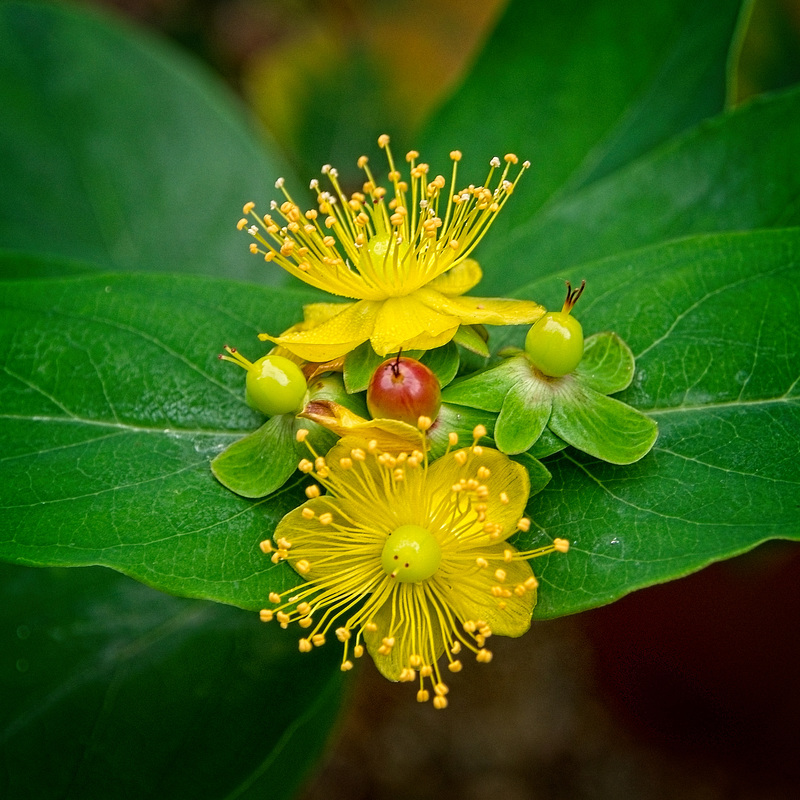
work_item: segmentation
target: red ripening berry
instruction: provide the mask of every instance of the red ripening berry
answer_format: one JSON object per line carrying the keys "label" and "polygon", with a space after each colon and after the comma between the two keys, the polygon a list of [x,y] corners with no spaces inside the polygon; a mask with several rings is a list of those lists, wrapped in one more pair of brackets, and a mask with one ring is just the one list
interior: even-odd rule
{"label": "red ripening berry", "polygon": [[441,405],[441,392],[439,382],[435,374],[425,365],[415,359],[398,356],[383,362],[374,372],[367,390],[367,406],[373,418],[385,418],[399,420],[415,426],[420,416],[425,416],[435,421]]}

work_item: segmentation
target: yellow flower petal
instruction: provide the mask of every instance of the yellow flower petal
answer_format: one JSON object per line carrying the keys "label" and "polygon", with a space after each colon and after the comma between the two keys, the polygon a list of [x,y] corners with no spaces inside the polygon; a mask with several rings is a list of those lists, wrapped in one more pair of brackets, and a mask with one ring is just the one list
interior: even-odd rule
{"label": "yellow flower petal", "polygon": [[301,329],[307,330],[317,326],[327,321],[343,311],[347,307],[354,305],[353,303],[320,302],[318,303],[306,304],[303,308],[304,322],[299,324],[305,326]]}
{"label": "yellow flower petal", "polygon": [[375,324],[375,318],[381,308],[381,303],[374,301],[361,301],[351,304],[343,304],[339,313],[309,330],[291,330],[277,337],[273,337],[266,334],[259,334],[260,339],[269,340],[290,351],[307,361],[318,362],[330,361],[344,355],[369,338]]}
{"label": "yellow flower petal", "polygon": [[315,422],[336,433],[339,437],[356,436],[366,441],[375,440],[379,448],[386,452],[394,453],[416,449],[427,449],[429,445],[418,429],[398,420],[386,419],[366,420],[340,404],[330,401],[311,401],[299,415]]}
{"label": "yellow flower petal", "polygon": [[[501,542],[495,546],[481,548],[481,553],[490,563],[490,567],[479,570],[473,578],[480,587],[454,583],[448,599],[458,616],[465,620],[483,620],[488,623],[494,635],[517,637],[525,633],[530,627],[532,613],[536,603],[536,590],[527,590],[521,595],[514,594],[514,589],[533,577],[533,571],[526,560],[516,560],[506,563],[503,559],[503,552],[510,546]],[[497,586],[508,589],[513,595],[513,601],[509,597],[504,607],[492,596],[491,589]],[[502,584],[496,579],[495,570],[499,567],[506,574]]]}
{"label": "yellow flower petal", "polygon": [[[466,448],[439,459],[430,465],[428,472],[428,485],[431,496],[436,497],[446,496],[454,485],[464,476],[482,475],[479,482],[489,490],[482,501],[485,506],[486,521],[474,524],[480,529],[486,523],[494,524],[499,535],[491,538],[489,532],[474,541],[493,546],[497,542],[502,542],[517,530],[517,523],[523,514],[530,493],[530,480],[524,467],[496,450],[484,447],[478,455]],[[442,526],[448,525],[449,511],[436,520]],[[465,456],[467,461],[462,466],[459,460]]]}
{"label": "yellow flower petal", "polygon": [[[444,636],[436,614],[431,614],[424,591],[419,584],[401,584],[378,609],[372,619],[377,626],[377,631],[365,630],[364,638],[368,651],[382,675],[393,682],[398,680],[404,668],[408,666],[410,656],[415,653],[422,656],[424,663],[433,663],[445,652]],[[386,654],[379,652],[388,631],[394,631],[394,643]],[[412,619],[406,619],[405,614],[410,607],[415,609]]]}
{"label": "yellow flower petal", "polygon": [[429,308],[442,314],[459,318],[463,324],[511,325],[533,323],[545,313],[545,308],[534,302],[521,300],[467,297],[449,297],[428,287],[418,290],[415,294],[416,298]]}
{"label": "yellow flower petal", "polygon": [[[451,340],[461,323],[458,317],[441,313],[436,309],[421,303],[416,292],[407,296],[390,298],[383,302],[375,318],[374,329],[370,337],[372,347],[378,355],[387,355],[402,349],[427,349],[444,344]],[[424,344],[427,342],[436,342],[436,344]]]}
{"label": "yellow flower petal", "polygon": [[[358,536],[345,536],[340,530],[340,524],[347,521],[342,511],[323,496],[309,500],[301,506],[285,515],[277,526],[274,537],[276,543],[284,538],[291,544],[287,557],[288,562],[297,570],[297,561],[306,560],[310,568],[302,577],[319,580],[336,577],[340,580],[343,574],[347,572],[349,561],[360,566],[366,560],[375,562],[379,559],[385,535],[366,536],[360,530]],[[334,522],[322,524],[320,517],[327,513],[333,516]],[[309,515],[306,508],[314,512],[313,517]]]}
{"label": "yellow flower petal", "polygon": [[427,287],[449,296],[458,296],[464,294],[476,286],[482,278],[482,271],[477,261],[470,259],[465,260],[430,282]]}

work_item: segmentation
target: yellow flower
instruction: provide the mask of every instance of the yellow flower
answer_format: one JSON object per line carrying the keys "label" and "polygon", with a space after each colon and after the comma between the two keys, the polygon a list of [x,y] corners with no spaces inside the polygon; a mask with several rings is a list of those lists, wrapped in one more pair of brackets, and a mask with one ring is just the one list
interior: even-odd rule
{"label": "yellow flower", "polygon": [[[341,670],[349,670],[366,647],[379,669],[390,681],[418,681],[417,700],[425,703],[432,694],[435,707],[445,708],[448,690],[438,661],[444,654],[449,672],[460,672],[463,654],[472,652],[480,663],[492,660],[486,641],[493,634],[518,637],[529,628],[538,585],[527,559],[556,551],[566,552],[569,543],[561,539],[535,550],[519,551],[505,540],[518,530],[528,531],[531,522],[522,515],[530,491],[527,470],[498,451],[476,444],[487,431],[478,425],[472,447],[451,451],[431,465],[421,450],[389,455],[371,442],[345,438],[324,457],[301,461],[300,469],[316,478],[327,491],[322,497],[317,483],[307,488],[308,502],[281,519],[272,541],[262,542],[261,549],[272,554],[273,563],[285,559],[306,581],[282,593],[270,593],[272,607],[261,611],[263,621],[275,619],[285,628],[294,621],[305,631],[298,645],[303,653],[323,644],[332,629],[344,648]],[[451,433],[451,446],[457,445],[457,437]]]}
{"label": "yellow flower", "polygon": [[321,190],[318,179],[311,182],[319,207],[303,212],[287,191],[281,178],[275,183],[285,196],[283,203],[272,202],[273,215],[259,216],[252,201],[245,204],[238,227],[255,237],[250,249],[311,286],[358,302],[314,304],[304,323],[274,337],[261,333],[262,340],[270,340],[310,362],[325,362],[341,357],[368,339],[379,356],[405,349],[431,349],[450,342],[461,325],[500,325],[533,323],[545,310],[531,301],[460,297],[478,283],[483,273],[476,262],[468,258],[507,201],[529,162],[525,162],[512,180],[508,171],[519,162],[514,154],[492,159],[485,185],[457,189],[457,166],[462,153],[451,151],[453,167],[449,183],[441,174],[429,180],[429,165],[417,161],[419,154],[413,150],[405,156],[410,168],[410,184],[396,167],[389,146],[388,135],[378,139],[388,158],[391,193],[376,183],[365,155],[357,162],[367,178],[360,192],[344,195],[335,169],[326,165],[322,170],[331,183],[331,191]]}

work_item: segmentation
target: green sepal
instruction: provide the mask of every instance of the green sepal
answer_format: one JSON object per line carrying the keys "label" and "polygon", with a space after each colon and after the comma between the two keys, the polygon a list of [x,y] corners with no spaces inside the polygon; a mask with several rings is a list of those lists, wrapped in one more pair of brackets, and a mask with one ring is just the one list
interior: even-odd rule
{"label": "green sepal", "polygon": [[248,498],[260,498],[270,494],[282,486],[295,470],[298,462],[295,445],[294,415],[286,414],[272,417],[256,431],[235,442],[214,458],[211,463],[211,471],[220,483],[235,493]]}
{"label": "green sepal", "polygon": [[343,405],[356,414],[363,417],[369,417],[367,409],[364,394],[351,394],[346,390],[344,380],[340,374],[330,374],[310,380],[308,394],[308,400],[329,401]]}
{"label": "green sepal", "polygon": [[531,496],[543,490],[551,480],[552,476],[548,469],[536,458],[528,452],[524,452],[510,456],[512,460],[522,465],[528,473],[530,481],[530,496]]}
{"label": "green sepal", "polygon": [[549,424],[553,432],[569,444],[595,457],[614,464],[629,464],[639,460],[652,448],[657,436],[657,426],[655,422],[634,408],[615,399],[605,396],[567,376],[559,385]]}
{"label": "green sepal", "polygon": [[501,409],[510,388],[518,383],[530,380],[532,374],[530,365],[524,357],[513,357],[505,360],[493,367],[455,381],[442,392],[442,400],[446,402],[498,413]]}
{"label": "green sepal", "polygon": [[632,381],[635,369],[635,362],[633,354],[627,344],[614,332],[601,332],[585,339],[583,358],[574,372],[580,377],[582,384],[604,395],[616,393],[628,387]]}
{"label": "green sepal", "polygon": [[420,356],[410,356],[418,359],[435,373],[442,388],[450,384],[458,372],[460,361],[458,349],[452,341],[445,345],[428,351],[422,352]]}
{"label": "green sepal", "polygon": [[559,452],[567,447],[567,443],[554,434],[549,427],[546,427],[539,438],[526,453],[534,458],[541,459]]}
{"label": "green sepal", "polygon": [[[239,495],[252,499],[265,497],[280,488],[296,469],[299,459],[308,455],[307,446],[296,441],[297,431],[302,428],[308,429],[308,441],[318,453],[325,454],[336,441],[336,435],[310,420],[301,419],[292,414],[273,416],[256,431],[235,442],[214,458],[211,464],[212,473],[224,486]],[[362,397],[347,395],[341,377],[336,374],[311,380],[307,396],[314,400],[329,400],[347,405],[355,413],[366,415],[366,409]]]}
{"label": "green sepal", "polygon": [[353,393],[365,391],[376,368],[386,360],[386,356],[380,356],[374,351],[369,342],[364,342],[345,356],[343,374],[345,388],[349,393]]}
{"label": "green sepal", "polygon": [[495,423],[496,416],[488,412],[463,406],[450,405],[443,402],[436,420],[428,432],[428,436],[431,446],[429,453],[431,459],[441,458],[448,446],[448,437],[451,432],[455,432],[460,439],[456,448],[466,446],[472,443],[474,428],[481,423],[487,430],[487,434],[491,436]]}
{"label": "green sepal", "polygon": [[495,426],[495,441],[498,449],[507,454],[517,454],[529,450],[539,438],[548,423],[553,407],[553,395],[549,383],[545,380],[532,376],[529,370],[528,379],[513,385],[506,396]]}
{"label": "green sepal", "polygon": [[[380,356],[374,351],[369,342],[365,342],[345,356],[343,375],[347,392],[352,393],[365,391],[375,370],[391,356]],[[418,350],[403,351],[403,356],[419,360],[435,373],[442,388],[450,383],[457,373],[459,366],[459,356],[457,347],[451,342],[443,346],[428,351]]]}
{"label": "green sepal", "polygon": [[486,339],[480,332],[482,326],[462,325],[458,328],[453,340],[455,343],[476,354],[483,357],[488,357],[490,354]]}

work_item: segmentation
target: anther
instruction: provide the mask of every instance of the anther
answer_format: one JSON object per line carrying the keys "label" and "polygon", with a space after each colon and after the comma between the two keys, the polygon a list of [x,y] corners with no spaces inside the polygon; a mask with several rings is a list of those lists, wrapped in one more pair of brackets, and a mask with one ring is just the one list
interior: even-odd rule
{"label": "anther", "polygon": [[364,646],[359,644],[355,646],[353,651],[355,659],[356,658],[360,658],[362,657],[364,652]]}
{"label": "anther", "polygon": [[329,525],[333,520],[333,516],[331,512],[325,512],[319,515],[318,519],[321,525]]}
{"label": "anther", "polygon": [[320,490],[318,485],[313,484],[305,488],[305,493],[308,498],[312,499],[316,498],[320,496]]}
{"label": "anther", "polygon": [[428,690],[420,689],[417,693],[416,698],[418,702],[423,703],[429,701],[429,694]]}
{"label": "anther", "polygon": [[456,659],[448,664],[448,668],[451,672],[456,673],[461,671],[463,666],[460,660]]}
{"label": "anther", "polygon": [[306,653],[311,651],[312,645],[308,638],[301,638],[299,641],[299,651],[302,653]]}
{"label": "anther", "polygon": [[487,434],[487,429],[482,424],[478,424],[473,430],[473,437],[477,440],[486,436]]}
{"label": "anther", "polygon": [[305,519],[309,520],[314,518],[315,513],[312,509],[308,507],[304,507],[301,512],[301,516]]}
{"label": "anther", "polygon": [[448,441],[450,446],[453,447],[458,444],[458,435],[454,432],[450,432],[448,435]]}
{"label": "anther", "polygon": [[298,464],[298,469],[304,473],[308,473],[312,472],[314,467],[313,463],[309,460],[304,458]]}
{"label": "anther", "polygon": [[462,466],[466,463],[467,459],[467,453],[462,450],[453,454],[454,459],[458,464]]}
{"label": "anther", "polygon": [[324,645],[326,640],[324,635],[320,633],[313,636],[312,640],[313,646],[320,647]]}
{"label": "anther", "polygon": [[269,593],[269,599],[272,603],[276,603],[276,604],[281,602],[281,595],[274,591]]}
{"label": "anther", "polygon": [[530,529],[530,520],[524,517],[517,522],[517,529],[523,532],[528,532]]}
{"label": "anther", "polygon": [[270,622],[273,618],[273,611],[268,609],[262,609],[260,612],[260,618],[262,622]]}
{"label": "anther", "polygon": [[446,697],[438,695],[434,697],[433,702],[434,708],[441,710],[447,707],[448,702]]}
{"label": "anther", "polygon": [[431,428],[432,422],[431,418],[423,415],[418,417],[417,426],[419,430],[424,432]]}
{"label": "anther", "polygon": [[266,554],[272,552],[273,548],[271,540],[267,539],[259,543],[259,546],[262,552]]}
{"label": "anther", "polygon": [[301,559],[295,563],[294,566],[297,571],[304,575],[310,571],[311,567],[310,562],[306,559]]}
{"label": "anther", "polygon": [[347,628],[343,627],[338,627],[335,632],[337,639],[341,642],[345,642],[351,638],[351,633]]}
{"label": "anther", "polygon": [[481,663],[489,663],[492,659],[492,652],[482,647],[476,654],[476,660]]}
{"label": "anther", "polygon": [[295,437],[297,442],[304,442],[306,439],[309,433],[308,429],[301,428],[297,430]]}
{"label": "anther", "polygon": [[565,553],[568,552],[570,545],[569,541],[565,539],[560,538],[556,538],[553,542],[553,546],[557,552]]}
{"label": "anther", "polygon": [[343,661],[340,667],[341,671],[348,671],[352,669],[353,668],[353,664],[350,660],[346,660],[344,661]]}

